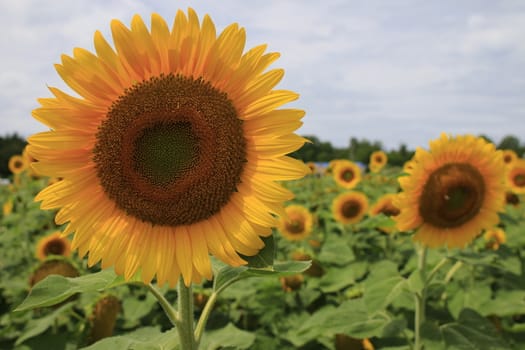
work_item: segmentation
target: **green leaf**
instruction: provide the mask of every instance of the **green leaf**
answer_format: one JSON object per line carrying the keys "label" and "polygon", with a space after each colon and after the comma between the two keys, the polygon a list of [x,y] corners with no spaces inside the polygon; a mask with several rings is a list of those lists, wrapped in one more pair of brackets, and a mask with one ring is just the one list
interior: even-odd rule
{"label": "green leaf", "polygon": [[71,278],[58,275],[50,275],[38,283],[30,290],[29,294],[23,302],[13,311],[22,311],[39,307],[43,307],[53,305],[61,302],[73,295],[79,293],[101,291],[126,283],[122,278],[117,276],[112,269],[108,269],[99,272],[74,278]]}
{"label": "green leaf", "polygon": [[381,261],[373,266],[371,273],[367,280],[365,281],[364,300],[370,314],[383,310],[406,288],[407,280],[400,276],[397,269],[397,265],[389,261]]}
{"label": "green leaf", "polygon": [[158,329],[154,327],[146,327],[137,330],[134,332],[124,335],[105,338],[87,347],[81,349],[84,350],[109,350],[122,349],[145,350],[172,350],[178,347],[178,337],[175,328],[163,333]]}
{"label": "green leaf", "polygon": [[322,276],[319,282],[319,287],[323,293],[331,293],[336,292],[345,288],[355,283],[354,272],[353,266],[349,266],[342,268],[333,268],[328,270],[326,274]]}
{"label": "green leaf", "polygon": [[273,235],[269,235],[271,236],[261,238],[265,244],[265,245],[256,255],[252,256],[247,256],[240,254],[241,258],[247,261],[247,267],[260,268],[272,267],[276,252],[276,248],[274,239]]}
{"label": "green leaf", "polygon": [[68,303],[63,305],[48,315],[42,318],[29,320],[26,326],[27,331],[22,334],[16,341],[15,345],[18,345],[28,339],[36,336],[44,332],[55,323],[55,320],[61,315],[72,308],[73,303]]}
{"label": "green leaf", "polygon": [[504,350],[510,348],[509,344],[499,337],[497,331],[494,327],[488,320],[471,309],[463,309],[460,314],[457,322],[447,324],[440,327],[444,339],[448,349],[461,349],[484,350]]}
{"label": "green leaf", "polygon": [[410,291],[414,293],[420,293],[423,289],[425,285],[423,276],[421,271],[420,270],[416,270],[412,272],[408,278],[407,282],[407,286]]}
{"label": "green leaf", "polygon": [[255,334],[242,330],[236,327],[230,322],[226,327],[216,330],[211,330],[204,333],[203,336],[200,348],[208,350],[212,350],[229,348],[240,349],[247,349],[251,347],[255,340]]}
{"label": "green leaf", "polygon": [[213,287],[214,292],[218,293],[233,283],[246,278],[253,277],[281,277],[301,273],[309,268],[311,265],[311,261],[299,261],[275,262],[273,266],[262,268],[252,268],[244,266],[238,267],[232,267],[225,264],[214,259],[212,265],[215,271],[215,277]]}
{"label": "green leaf", "polygon": [[318,260],[322,263],[343,266],[355,260],[354,252],[352,250],[348,245],[347,240],[337,236],[331,235],[323,245],[321,250],[318,256]]}

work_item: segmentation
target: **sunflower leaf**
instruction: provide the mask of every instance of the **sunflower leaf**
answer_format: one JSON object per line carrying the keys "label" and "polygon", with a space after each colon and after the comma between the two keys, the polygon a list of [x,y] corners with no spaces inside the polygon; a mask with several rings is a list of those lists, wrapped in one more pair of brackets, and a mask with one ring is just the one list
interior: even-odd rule
{"label": "sunflower leaf", "polygon": [[261,238],[265,244],[263,248],[256,255],[252,256],[248,256],[240,255],[247,263],[247,267],[259,268],[263,268],[272,267],[275,256],[276,250],[275,242],[272,234],[271,236]]}
{"label": "sunflower leaf", "polygon": [[101,291],[125,283],[125,282],[118,277],[112,269],[108,269],[99,272],[74,278],[66,277],[58,275],[52,275],[48,276],[34,286],[33,287],[26,298],[14,311],[20,311],[57,304],[78,293]]}

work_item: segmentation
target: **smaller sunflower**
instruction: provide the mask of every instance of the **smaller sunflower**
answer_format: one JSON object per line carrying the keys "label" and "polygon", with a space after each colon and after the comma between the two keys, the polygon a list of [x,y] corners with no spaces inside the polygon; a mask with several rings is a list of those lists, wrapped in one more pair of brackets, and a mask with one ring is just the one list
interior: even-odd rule
{"label": "smaller sunflower", "polygon": [[417,229],[414,239],[429,247],[444,245],[451,247],[463,247],[470,242],[485,229],[495,226],[499,222],[498,212],[503,211],[505,190],[504,183],[505,169],[501,151],[497,151],[494,145],[482,138],[469,135],[453,137],[443,134],[439,139],[431,141],[429,151],[418,148],[414,156],[411,169],[407,171],[407,175],[399,178],[402,192],[396,196],[393,204],[400,209],[400,214],[394,217],[398,229],[402,231]]}
{"label": "smaller sunflower", "polygon": [[60,275],[66,277],[76,277],[80,276],[78,269],[69,261],[63,258],[52,258],[54,259],[49,259],[41,263],[33,272],[29,280],[30,287],[32,287],[46,277],[50,275]]}
{"label": "smaller sunflower", "polygon": [[369,168],[371,172],[378,172],[387,164],[388,158],[385,152],[378,150],[379,151],[375,151],[370,155],[369,162]]}
{"label": "smaller sunflower", "polygon": [[118,315],[122,309],[120,300],[116,297],[112,295],[105,295],[98,300],[94,306],[90,318],[90,331],[88,339],[88,344],[94,343],[101,339],[112,336]]}
{"label": "smaller sunflower", "polygon": [[515,207],[518,207],[520,204],[520,197],[516,194],[511,191],[507,191],[505,195],[505,202],[507,205],[511,205]]}
{"label": "smaller sunflower", "polygon": [[510,165],[515,162],[518,158],[517,154],[513,150],[507,149],[502,151],[503,153],[503,160],[505,164],[506,165]]}
{"label": "smaller sunflower", "polygon": [[19,174],[22,172],[27,169],[28,165],[27,159],[20,155],[14,155],[9,159],[8,166],[9,170],[14,174]]}
{"label": "smaller sunflower", "polygon": [[333,174],[335,182],[340,186],[346,189],[351,189],[355,187],[361,180],[361,170],[359,166],[355,163],[351,161],[347,160],[338,160],[333,169]]}
{"label": "smaller sunflower", "polygon": [[69,240],[61,235],[61,232],[58,231],[51,234],[40,239],[37,244],[36,251],[36,256],[39,260],[43,261],[47,259],[51,255],[68,257],[71,253],[71,244]]}
{"label": "smaller sunflower", "polygon": [[[397,216],[401,212],[393,203],[396,194],[389,193],[380,197],[376,202],[370,209],[369,213],[371,216],[375,216],[381,214],[381,213],[389,217]],[[380,230],[386,233],[391,233],[395,229],[392,227],[379,227]]]}
{"label": "smaller sunflower", "polygon": [[309,236],[312,230],[313,222],[313,217],[307,208],[299,205],[291,205],[285,208],[285,216],[280,217],[278,226],[279,230],[285,238],[291,241],[297,241],[302,240]]}
{"label": "smaller sunflower", "polygon": [[317,165],[313,162],[307,162],[306,165],[310,170],[311,174],[315,174],[317,171]]}
{"label": "smaller sunflower", "polygon": [[518,159],[508,166],[508,170],[506,176],[506,182],[509,189],[516,194],[525,194],[525,159]]}
{"label": "smaller sunflower", "polygon": [[335,220],[344,224],[351,224],[358,223],[364,217],[368,210],[368,199],[365,194],[355,191],[340,194],[334,199],[332,203],[332,212]]}
{"label": "smaller sunflower", "polygon": [[495,250],[499,249],[500,245],[506,243],[506,235],[503,229],[502,229],[498,227],[494,227],[485,231],[484,238],[486,242],[486,248],[489,249]]}

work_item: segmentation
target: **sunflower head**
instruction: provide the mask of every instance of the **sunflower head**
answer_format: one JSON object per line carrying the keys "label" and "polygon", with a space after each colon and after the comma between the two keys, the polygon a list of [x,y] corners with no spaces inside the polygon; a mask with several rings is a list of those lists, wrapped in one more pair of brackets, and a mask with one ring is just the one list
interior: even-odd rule
{"label": "sunflower head", "polygon": [[486,248],[489,249],[495,250],[499,249],[500,245],[506,243],[506,235],[504,230],[498,227],[493,227],[493,228],[486,230],[484,236],[483,236],[486,243]]}
{"label": "sunflower head", "polygon": [[508,149],[504,149],[506,150],[502,150],[503,154],[503,160],[505,164],[506,165],[510,165],[515,162],[518,158],[518,157],[515,151]]}
{"label": "sunflower head", "polygon": [[282,235],[287,239],[291,241],[297,241],[302,240],[310,236],[313,225],[313,217],[308,209],[300,205],[290,205],[285,208],[285,215],[280,217],[278,228]]}
{"label": "sunflower head", "polygon": [[517,159],[507,167],[506,180],[507,187],[513,192],[517,194],[525,194],[525,159]]}
{"label": "sunflower head", "polygon": [[400,214],[394,217],[399,230],[417,229],[414,239],[430,247],[445,245],[451,247],[462,247],[473,240],[483,229],[494,226],[498,221],[498,212],[502,210],[504,203],[504,169],[501,151],[496,151],[494,146],[483,139],[468,135],[451,137],[444,134],[438,139],[430,142],[430,150],[418,148],[412,161],[412,168],[407,171],[408,175],[398,178],[403,192],[395,197],[394,205],[400,209]]}
{"label": "sunflower head", "polygon": [[306,165],[310,170],[311,174],[315,174],[317,171],[317,165],[313,162],[307,162]]}
{"label": "sunflower head", "polygon": [[344,224],[354,224],[360,222],[366,214],[368,210],[368,197],[362,192],[353,191],[340,194],[332,201],[332,212],[335,220]]}
{"label": "sunflower head", "polygon": [[90,330],[88,338],[88,344],[94,343],[101,339],[112,336],[118,315],[121,310],[121,305],[120,301],[116,296],[110,295],[104,295],[98,299],[93,308],[93,310],[89,318],[90,322]]}
{"label": "sunflower head", "polygon": [[387,164],[388,158],[385,152],[380,150],[376,151],[375,151],[370,155],[369,162],[369,168],[371,172],[378,172]]}
{"label": "sunflower head", "polygon": [[57,231],[40,239],[37,244],[36,250],[35,254],[38,259],[42,261],[46,260],[50,256],[62,256],[66,257],[70,256],[71,252],[71,243],[67,238],[62,236],[61,232]]}
{"label": "sunflower head", "polygon": [[340,186],[346,189],[351,189],[355,187],[361,180],[361,170],[359,166],[355,163],[351,161],[347,160],[338,160],[333,169],[333,176],[336,183]]}
{"label": "sunflower head", "polygon": [[505,203],[508,205],[513,205],[511,206],[518,207],[520,204],[520,196],[519,196],[513,192],[507,190],[505,194]]}
{"label": "sunflower head", "polygon": [[[369,213],[372,217],[379,214],[383,214],[389,217],[394,217],[400,213],[399,209],[393,204],[396,194],[389,193],[382,196],[377,200],[375,204],[370,207]],[[393,227],[379,227],[380,230],[387,233],[391,233],[393,231]]]}
{"label": "sunflower head", "polygon": [[31,287],[42,280],[46,277],[50,275],[60,275],[66,277],[77,277],[80,275],[78,270],[69,260],[62,258],[52,258],[45,261],[41,262],[39,266],[34,270],[30,278],[29,283]]}
{"label": "sunflower head", "polygon": [[296,291],[300,289],[304,281],[304,276],[301,274],[297,274],[293,275],[280,277],[281,286],[285,292],[291,292]]}
{"label": "sunflower head", "polygon": [[12,156],[11,156],[8,163],[8,167],[11,172],[16,175],[21,173],[28,168],[28,164],[29,164],[26,159],[26,158],[21,155],[14,155]]}
{"label": "sunflower head", "polygon": [[39,100],[41,106],[32,113],[52,130],[29,137],[29,153],[39,161],[33,165],[39,174],[63,179],[43,190],[37,197],[44,209],[59,209],[56,220],[60,224],[69,223],[64,233],[74,233],[72,244],[81,256],[88,255],[89,266],[101,261],[103,268],[112,266],[127,279],[139,272],[146,284],[156,276],[158,283],[175,285],[182,274],[185,285],[212,277],[209,252],[233,267],[246,263],[239,255],[254,256],[265,244],[259,237],[270,235],[276,223],[276,215],[283,214],[282,203],[292,198],[292,194],[279,185],[281,181],[301,178],[309,172],[303,163],[286,156],[302,146],[305,140],[292,132],[300,126],[305,111],[279,108],[299,96],[292,91],[274,89],[285,72],[281,69],[266,70],[280,55],[266,52],[265,44],[244,52],[245,30],[234,23],[218,34],[209,15],[200,20],[194,10],[178,11],[171,29],[158,14],[153,14],[149,28],[138,15],[132,18],[130,29],[116,19],[111,22],[113,46],[99,32],[95,33],[95,53],[76,48],[71,56],[63,55],[61,64],[55,65],[59,75],[80,97],[75,97],[55,88],[50,88],[54,97]]}

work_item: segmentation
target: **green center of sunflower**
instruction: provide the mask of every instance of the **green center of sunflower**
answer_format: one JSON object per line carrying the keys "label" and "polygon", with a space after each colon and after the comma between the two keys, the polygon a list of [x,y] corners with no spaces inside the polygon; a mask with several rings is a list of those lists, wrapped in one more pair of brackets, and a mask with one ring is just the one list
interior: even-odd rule
{"label": "green center of sunflower", "polygon": [[482,206],[485,194],[485,183],[482,176],[479,171],[470,164],[456,163],[449,163],[434,171],[429,177],[424,187],[422,195],[420,199],[419,208],[420,214],[425,222],[441,228],[450,228],[457,227],[467,222],[477,215]]}
{"label": "green center of sunflower", "polygon": [[65,246],[64,242],[60,239],[54,239],[48,242],[47,242],[44,248],[44,253],[46,256],[51,255],[61,255],[63,254],[65,250]]}
{"label": "green center of sunflower", "polygon": [[204,220],[219,212],[237,189],[246,160],[246,145],[242,124],[232,103],[225,94],[201,79],[196,79],[170,74],[152,78],[137,84],[124,92],[111,106],[96,136],[97,141],[93,151],[93,157],[101,186],[108,197],[113,200],[120,209],[139,220],[156,225],[174,226],[190,224]]}
{"label": "green center of sunflower", "polygon": [[304,230],[304,221],[300,219],[291,219],[286,222],[286,227],[287,231],[293,234],[299,234],[303,232]]}
{"label": "green center of sunflower", "polygon": [[361,206],[358,202],[353,200],[350,200],[343,203],[341,210],[342,215],[346,218],[353,218],[357,216],[360,212],[361,210]]}
{"label": "green center of sunflower", "polygon": [[155,183],[162,186],[167,185],[179,177],[191,168],[192,164],[198,160],[198,146],[199,142],[193,130],[190,122],[165,122],[156,124],[153,127],[143,130],[141,135],[135,140],[134,149],[134,169],[150,182]]}
{"label": "green center of sunflower", "polygon": [[350,169],[345,169],[342,173],[341,175],[342,179],[346,182],[351,182],[354,178],[354,172]]}
{"label": "green center of sunflower", "polygon": [[513,180],[514,184],[519,187],[524,187],[525,185],[525,174],[521,173],[520,173],[516,175]]}

